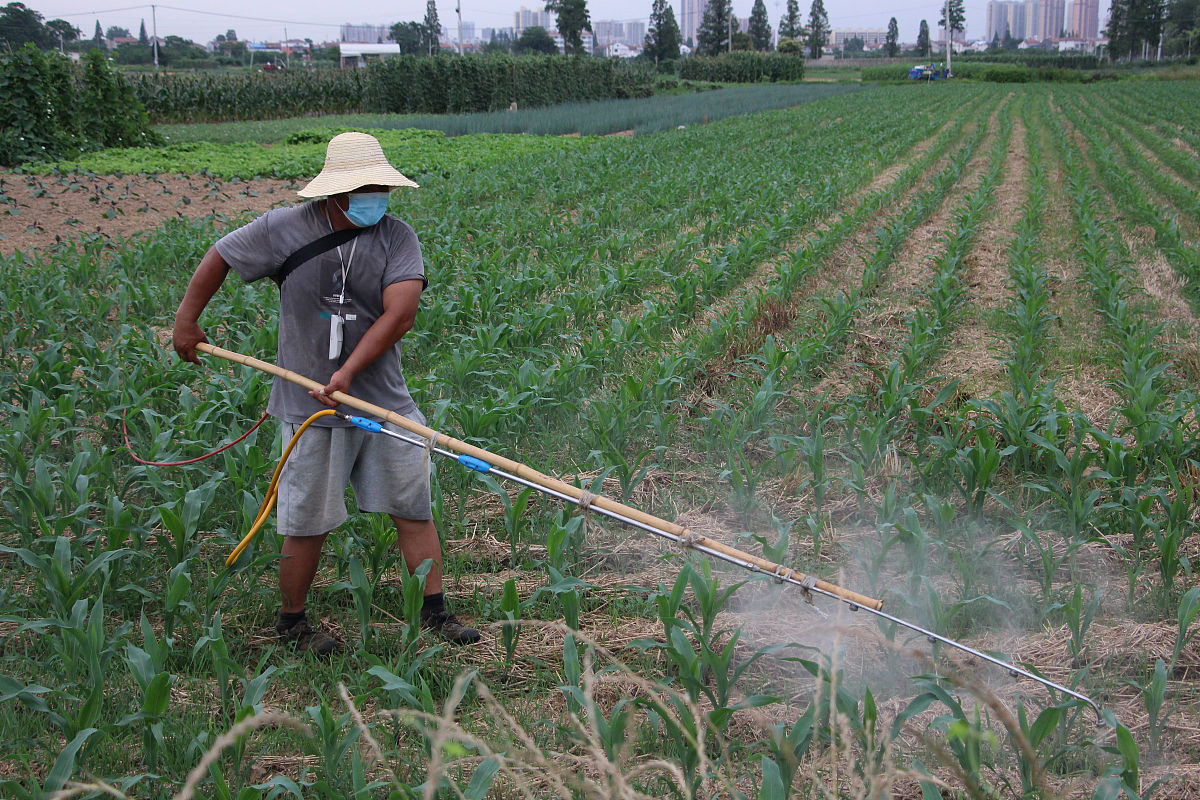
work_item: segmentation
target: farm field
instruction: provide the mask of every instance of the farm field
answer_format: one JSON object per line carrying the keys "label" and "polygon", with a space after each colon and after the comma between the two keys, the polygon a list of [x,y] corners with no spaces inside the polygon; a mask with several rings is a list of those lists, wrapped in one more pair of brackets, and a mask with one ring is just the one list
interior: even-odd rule
{"label": "farm field", "polygon": [[[330,664],[298,658],[274,644],[276,539],[268,531],[231,571],[222,562],[253,520],[280,446],[269,424],[214,460],[172,469],[137,466],[121,444],[122,418],[140,456],[183,460],[238,437],[263,412],[270,381],[224,363],[180,365],[168,345],[174,310],[198,258],[243,208],[225,183],[201,208],[220,212],[96,236],[43,212],[38,223],[63,241],[3,247],[0,283],[0,569],[0,795],[75,796],[202,797],[1079,797],[1189,798],[1200,794],[1200,591],[1196,581],[1200,334],[1200,83],[886,86],[655,135],[588,139],[453,163],[429,173],[391,207],[421,235],[431,284],[405,348],[408,383],[433,428],[885,602],[887,612],[1002,657],[1095,700],[1107,725],[1085,704],[829,601],[733,569],[437,460],[434,516],[445,539],[447,588],[458,613],[486,630],[480,647],[448,650],[405,622],[420,581],[400,576],[387,526],[359,516],[331,539],[309,610],[348,645]],[[272,360],[275,288],[228,281],[202,322],[214,345]],[[47,176],[55,192],[78,178]],[[268,206],[291,192],[274,183]]]}

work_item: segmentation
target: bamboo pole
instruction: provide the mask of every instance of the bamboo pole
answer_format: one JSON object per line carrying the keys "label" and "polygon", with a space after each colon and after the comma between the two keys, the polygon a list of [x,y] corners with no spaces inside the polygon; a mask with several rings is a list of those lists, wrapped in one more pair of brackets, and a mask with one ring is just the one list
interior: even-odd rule
{"label": "bamboo pole", "polygon": [[[328,396],[332,400],[392,423],[440,447],[482,460],[493,466],[543,487],[569,496],[578,501],[582,501],[583,489],[543,474],[523,464],[437,432],[413,421],[400,414],[341,392],[335,392]],[[744,552],[675,524],[602,496],[591,499],[591,504],[669,533],[690,543],[739,559],[775,576],[796,581],[807,580],[805,574],[771,561]],[[324,385],[295,372],[265,361],[206,343],[198,343],[197,351],[250,367],[312,390],[323,391]],[[884,606],[881,601],[852,591],[817,578],[813,586],[846,602],[879,611]]]}

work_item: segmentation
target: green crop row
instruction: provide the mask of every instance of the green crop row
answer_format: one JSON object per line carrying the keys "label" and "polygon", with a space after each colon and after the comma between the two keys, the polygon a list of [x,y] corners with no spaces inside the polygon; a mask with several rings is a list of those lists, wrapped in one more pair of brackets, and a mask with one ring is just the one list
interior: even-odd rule
{"label": "green crop row", "polygon": [[[266,147],[256,144],[215,144],[196,142],[170,144],[160,147],[105,150],[70,161],[26,164],[22,169],[38,174],[78,171],[100,174],[158,174],[162,173],[209,174],[224,179],[265,177],[299,179],[311,178],[322,169],[327,141],[340,129],[320,129],[293,134],[282,144]],[[523,155],[551,155],[588,145],[591,140],[582,138],[515,136],[480,134],[449,138],[439,131],[406,128],[399,130],[372,130],[393,164],[410,176],[448,175],[462,168],[503,163]]]}
{"label": "green crop row", "polygon": [[10,50],[0,55],[0,87],[5,101],[0,106],[0,165],[9,166],[36,159],[55,159],[98,148],[141,146],[158,142],[143,110],[139,107],[127,82],[111,69],[99,52],[90,52],[82,66],[72,65],[67,59],[55,54],[45,54],[30,44],[14,52]]}
{"label": "green crop row", "polygon": [[801,81],[804,76],[804,62],[802,57],[772,53],[739,52],[722,54],[718,56],[696,56],[681,60],[676,68],[680,79],[685,80],[737,83],[753,83],[769,81]]}
{"label": "green crop row", "polygon": [[146,73],[138,76],[132,86],[154,122],[189,122],[269,119],[301,115],[358,112],[381,113],[444,113],[490,111],[509,108],[513,102],[522,108],[596,99],[647,96],[653,79],[652,71],[600,59],[573,59],[565,57],[488,55],[467,57],[441,56],[433,58],[399,56],[372,63],[367,69],[297,70],[277,74],[257,73],[218,73],[214,74]]}

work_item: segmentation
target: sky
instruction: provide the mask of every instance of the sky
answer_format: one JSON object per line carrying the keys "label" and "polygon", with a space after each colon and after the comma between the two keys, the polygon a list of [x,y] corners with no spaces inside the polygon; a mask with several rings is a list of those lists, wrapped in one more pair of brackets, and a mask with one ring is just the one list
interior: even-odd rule
{"label": "sky", "polygon": [[[231,28],[244,40],[277,40],[287,37],[336,42],[342,23],[390,24],[401,21],[424,19],[426,0],[357,0],[344,6],[324,0],[176,0],[170,5],[155,4],[158,35],[178,35],[202,44]],[[914,42],[922,18],[935,28],[942,4],[933,0],[824,0],[832,28],[886,28],[890,17],[897,17],[902,42]],[[136,36],[143,18],[148,32],[152,32],[152,6],[137,4],[138,0],[24,0],[25,5],[41,13],[45,19],[63,18],[80,28],[86,38],[91,36],[98,19],[103,29],[115,26],[127,28]],[[475,23],[476,29],[513,26],[513,12],[521,7],[542,8],[538,0],[462,0],[462,20]],[[587,0],[592,20],[647,20],[653,0]],[[972,39],[984,36],[986,0],[966,0],[967,36]],[[455,0],[437,0],[440,22],[452,31],[455,24]],[[787,0],[765,0],[771,25],[776,29]],[[754,0],[733,0],[734,14],[740,19],[748,18]],[[802,16],[806,16],[812,0],[798,0]],[[672,2],[678,20],[679,1]]]}

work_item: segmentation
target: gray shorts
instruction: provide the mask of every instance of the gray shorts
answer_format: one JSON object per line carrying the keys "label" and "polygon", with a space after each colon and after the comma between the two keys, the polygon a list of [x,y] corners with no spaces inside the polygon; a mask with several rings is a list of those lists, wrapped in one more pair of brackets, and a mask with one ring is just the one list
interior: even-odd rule
{"label": "gray shorts", "polygon": [[[277,510],[277,530],[281,535],[306,536],[325,534],[343,524],[348,518],[344,490],[348,482],[353,487],[359,511],[385,513],[409,520],[426,520],[431,518],[429,466],[426,449],[377,433],[371,433],[355,427],[319,427],[312,425],[301,435],[280,476]],[[284,448],[301,425],[283,422],[282,439]],[[408,418],[423,425],[427,422],[418,410]],[[390,423],[385,423],[385,427],[419,438]]]}

